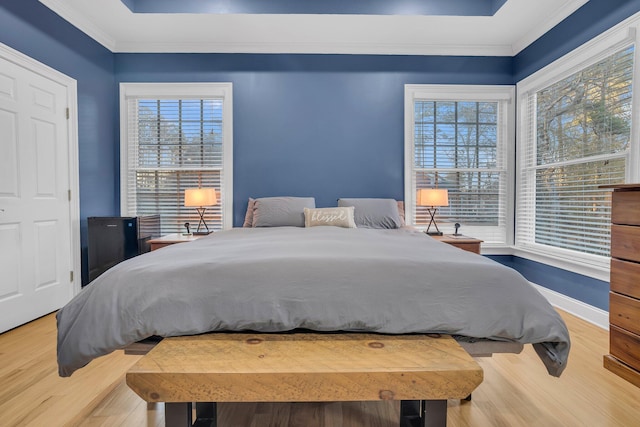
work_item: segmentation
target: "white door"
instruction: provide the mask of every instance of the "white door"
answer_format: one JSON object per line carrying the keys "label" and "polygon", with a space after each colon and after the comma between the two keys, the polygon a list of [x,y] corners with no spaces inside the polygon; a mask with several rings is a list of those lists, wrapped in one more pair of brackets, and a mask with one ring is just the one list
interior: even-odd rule
{"label": "white door", "polygon": [[67,87],[0,56],[0,333],[61,308],[73,295],[72,274],[73,268],[70,198],[69,137],[67,118]]}

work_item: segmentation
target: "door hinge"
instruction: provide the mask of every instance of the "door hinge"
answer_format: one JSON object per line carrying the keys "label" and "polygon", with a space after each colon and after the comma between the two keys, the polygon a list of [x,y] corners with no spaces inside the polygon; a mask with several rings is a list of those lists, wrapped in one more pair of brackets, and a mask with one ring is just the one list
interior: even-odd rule
{"label": "door hinge", "polygon": [[69,119],[70,117],[70,109],[68,108],[66,108],[66,119]]}
{"label": "door hinge", "polygon": [[71,191],[69,188],[68,193],[68,201],[71,201],[72,199]]}
{"label": "door hinge", "polygon": [[74,272],[72,271],[70,271],[70,282],[73,282],[74,278]]}

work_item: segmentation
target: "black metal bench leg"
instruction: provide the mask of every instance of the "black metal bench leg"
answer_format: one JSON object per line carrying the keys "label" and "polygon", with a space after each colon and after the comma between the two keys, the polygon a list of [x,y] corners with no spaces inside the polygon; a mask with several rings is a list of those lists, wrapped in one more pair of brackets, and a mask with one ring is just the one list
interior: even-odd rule
{"label": "black metal bench leg", "polygon": [[180,402],[181,403],[165,402],[165,427],[192,427],[192,404]]}
{"label": "black metal bench leg", "polygon": [[447,423],[447,400],[429,400],[425,401],[422,401],[423,409],[423,427],[446,427]]}
{"label": "black metal bench leg", "polygon": [[400,415],[400,427],[422,427],[421,406],[419,400],[401,400]]}
{"label": "black metal bench leg", "polygon": [[200,402],[196,404],[196,419],[193,425],[195,427],[217,427],[217,406],[215,402]]}
{"label": "black metal bench leg", "polygon": [[400,427],[446,427],[447,413],[447,400],[424,400],[422,401],[401,401],[400,416]]}
{"label": "black metal bench leg", "polygon": [[192,403],[165,403],[165,427],[216,427],[217,423],[217,405],[213,402],[199,402],[195,404],[196,411],[196,419],[193,421]]}

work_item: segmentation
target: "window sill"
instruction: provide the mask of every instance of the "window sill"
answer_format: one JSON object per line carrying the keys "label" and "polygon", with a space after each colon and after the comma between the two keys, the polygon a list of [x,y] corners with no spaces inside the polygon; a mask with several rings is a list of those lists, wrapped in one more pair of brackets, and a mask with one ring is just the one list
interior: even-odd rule
{"label": "window sill", "polygon": [[561,258],[554,254],[545,253],[541,251],[524,250],[511,246],[482,246],[482,255],[510,255],[538,262],[603,281],[609,282],[609,268],[591,264],[583,261]]}

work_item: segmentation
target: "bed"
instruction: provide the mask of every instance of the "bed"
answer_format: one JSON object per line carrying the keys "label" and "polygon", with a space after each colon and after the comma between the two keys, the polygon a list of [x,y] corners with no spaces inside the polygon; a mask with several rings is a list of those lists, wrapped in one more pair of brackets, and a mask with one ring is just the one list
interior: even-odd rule
{"label": "bed", "polygon": [[559,376],[566,366],[570,345],[569,333],[561,318],[545,299],[517,272],[491,260],[439,242],[423,233],[404,228],[389,229],[331,226],[272,226],[239,228],[216,233],[187,244],[175,245],[122,262],[99,277],[57,313],[59,375],[68,376],[95,358],[151,336],[170,337],[221,331],[252,331],[269,333],[295,330],[361,332],[388,334],[438,333],[457,336],[467,340],[486,339],[493,341],[532,344],[550,375]]}

